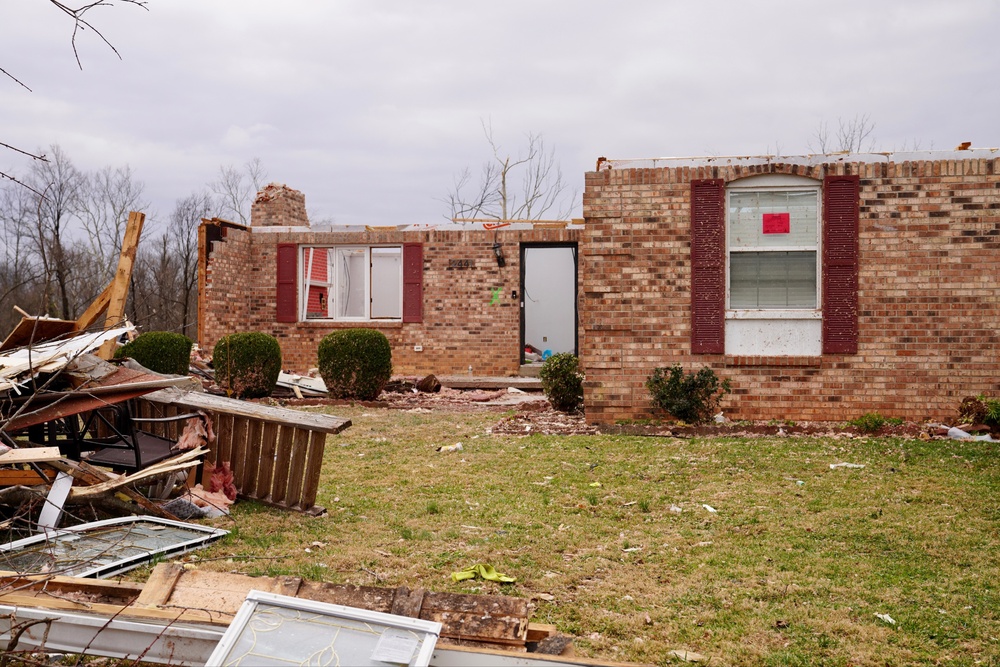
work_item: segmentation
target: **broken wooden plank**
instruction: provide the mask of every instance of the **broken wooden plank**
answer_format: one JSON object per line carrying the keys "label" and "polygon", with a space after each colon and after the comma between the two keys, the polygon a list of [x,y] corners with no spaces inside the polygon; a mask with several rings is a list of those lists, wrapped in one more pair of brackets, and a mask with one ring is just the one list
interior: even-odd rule
{"label": "broken wooden plank", "polygon": [[[124,475],[120,479],[103,482],[85,487],[74,487],[71,492],[73,499],[97,496],[124,486],[161,477],[169,473],[184,470],[198,466],[200,462],[196,460],[178,460],[182,457],[177,457],[129,475]],[[196,457],[208,450],[200,449],[191,451],[197,452]]]}
{"label": "broken wooden plank", "polygon": [[75,328],[78,330],[84,330],[88,329],[96,323],[99,318],[107,309],[110,299],[112,284],[109,284],[96,299],[92,302],[81,316],[75,321]]}
{"label": "broken wooden plank", "polygon": [[[105,322],[105,330],[119,325],[124,320],[125,308],[132,271],[145,218],[145,214],[133,210],[129,215],[123,239],[116,273],[110,286],[108,307]],[[100,349],[98,356],[106,360],[112,358],[116,346],[114,340],[108,340]]]}
{"label": "broken wooden plank", "polygon": [[0,465],[49,462],[58,461],[61,457],[60,451],[58,447],[24,447],[17,449],[12,449],[0,455]]}
{"label": "broken wooden plank", "polygon": [[390,613],[403,616],[418,618],[426,591],[421,588],[411,590],[405,586],[401,586],[396,589]]}
{"label": "broken wooden plank", "polygon": [[175,577],[172,590],[166,595],[162,590],[148,595],[143,599],[160,600],[160,607],[182,609],[195,608],[222,615],[235,615],[249,591],[253,589],[312,600],[441,622],[443,638],[488,642],[492,645],[523,647],[527,633],[528,617],[527,600],[497,596],[439,593],[404,587],[393,589],[305,581],[292,577],[252,577],[245,575],[194,570],[177,570],[179,566],[161,563],[153,571],[158,587]]}
{"label": "broken wooden plank", "polygon": [[[287,595],[290,590],[298,592],[301,581],[294,577],[252,577],[245,575],[197,570],[183,570],[180,574],[160,607],[174,609],[197,609],[211,612],[214,617],[231,619],[239,609],[250,590],[260,590],[266,592]],[[166,569],[170,564],[160,563],[153,569]]]}
{"label": "broken wooden plank", "polygon": [[182,565],[175,563],[160,563],[155,566],[147,582],[143,585],[142,590],[135,602],[137,605],[151,607],[165,605],[184,569]]}

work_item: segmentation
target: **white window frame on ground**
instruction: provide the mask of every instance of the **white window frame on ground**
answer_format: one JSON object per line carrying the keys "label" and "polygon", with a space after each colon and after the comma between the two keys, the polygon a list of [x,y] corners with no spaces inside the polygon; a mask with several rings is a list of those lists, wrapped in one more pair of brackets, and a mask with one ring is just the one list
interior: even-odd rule
{"label": "white window frame on ground", "polygon": [[[402,245],[313,245],[301,247],[299,282],[300,304],[299,321],[351,321],[356,322],[379,321],[402,322],[403,294]],[[316,261],[327,263],[323,269],[316,269]],[[363,283],[358,284],[359,273]]]}
{"label": "white window frame on ground", "polygon": [[[762,175],[731,182],[726,189],[726,354],[762,356],[819,356],[822,349],[821,241],[822,237],[822,197],[820,182],[808,178],[785,175]],[[815,269],[815,288],[814,301],[800,290],[798,294],[800,305],[760,305],[761,291],[759,287],[756,295],[757,307],[750,307],[734,298],[732,258],[744,253],[813,253]],[[804,193],[815,197],[815,234],[786,237],[780,233],[771,238],[762,232],[748,232],[757,238],[739,240],[735,230],[733,198],[756,193]],[[803,222],[801,216],[791,222],[791,234],[795,233],[796,221],[800,227]],[[766,211],[762,208],[755,210],[753,220],[761,219]],[[786,287],[786,304],[792,293],[790,282]],[[766,245],[765,240],[775,242]]]}

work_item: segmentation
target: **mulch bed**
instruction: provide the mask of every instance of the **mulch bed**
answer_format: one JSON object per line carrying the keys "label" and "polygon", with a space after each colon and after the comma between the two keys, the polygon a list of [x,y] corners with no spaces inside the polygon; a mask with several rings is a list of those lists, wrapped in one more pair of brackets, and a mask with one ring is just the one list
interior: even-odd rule
{"label": "mulch bed", "polygon": [[876,432],[867,433],[841,422],[769,422],[744,421],[694,425],[665,421],[603,425],[589,425],[583,413],[566,414],[552,409],[546,398],[540,393],[470,390],[443,388],[439,392],[429,393],[408,390],[397,392],[383,392],[377,401],[360,401],[317,398],[273,397],[262,401],[286,406],[355,405],[366,407],[430,412],[436,409],[459,411],[516,412],[503,418],[491,428],[491,433],[522,436],[535,434],[558,435],[583,435],[606,434],[684,438],[703,437],[794,436],[815,436],[845,438],[888,436],[928,439],[941,436],[935,425],[912,422],[885,425]]}

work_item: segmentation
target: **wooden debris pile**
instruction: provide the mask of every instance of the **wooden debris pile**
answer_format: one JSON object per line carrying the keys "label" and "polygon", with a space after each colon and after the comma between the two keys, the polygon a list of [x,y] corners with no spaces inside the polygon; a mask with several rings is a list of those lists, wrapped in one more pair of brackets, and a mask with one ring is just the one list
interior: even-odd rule
{"label": "wooden debris pile", "polygon": [[[0,609],[16,609],[11,619],[0,618],[0,624],[16,622],[18,612],[24,616],[94,615],[117,622],[175,628],[187,626],[224,630],[231,623],[250,590],[439,622],[443,625],[437,646],[453,651],[462,665],[461,656],[493,656],[495,661],[472,660],[477,664],[538,664],[526,661],[528,655],[539,655],[539,647],[552,646],[551,654],[571,653],[571,638],[557,634],[554,626],[529,622],[530,608],[527,600],[502,596],[442,593],[404,587],[394,589],[315,582],[289,576],[263,577],[188,569],[177,563],[159,563],[145,583],[116,582],[61,576],[21,575],[0,572]],[[593,661],[550,657],[543,654],[536,658],[544,664],[611,664]],[[41,629],[36,633],[27,632],[21,639],[28,644],[45,641]],[[156,651],[147,651],[144,661],[159,662]],[[501,656],[525,656],[509,663]]]}

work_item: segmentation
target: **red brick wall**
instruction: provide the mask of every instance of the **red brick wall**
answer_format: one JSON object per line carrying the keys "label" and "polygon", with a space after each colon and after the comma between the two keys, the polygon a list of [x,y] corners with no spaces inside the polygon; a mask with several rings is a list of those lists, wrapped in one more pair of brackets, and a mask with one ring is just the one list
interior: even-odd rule
{"label": "red brick wall", "polygon": [[[722,403],[727,416],[736,419],[847,420],[875,410],[891,418],[953,420],[962,397],[982,393],[1000,395],[1000,277],[1000,159],[973,158],[893,163],[776,164],[612,169],[587,174],[584,198],[585,227],[581,247],[581,365],[586,368],[585,401],[588,421],[601,422],[653,416],[644,382],[655,367],[679,363],[691,370],[707,365],[732,382],[733,392]],[[812,358],[756,358],[690,354],[690,181],[699,178],[736,179],[762,173],[796,174],[821,179],[828,174],[859,174],[861,190],[859,306],[859,347],[857,355],[828,355]]]}
{"label": "red brick wall", "polygon": [[[230,231],[226,240],[214,244],[206,290],[206,310],[201,345],[210,350],[220,336],[237,331],[261,331],[275,335],[282,347],[284,368],[303,373],[317,365],[317,347],[321,339],[334,329],[361,326],[356,323],[318,322],[279,323],[275,321],[276,248],[279,243],[312,244],[394,244],[423,243],[423,322],[415,323],[396,322],[369,326],[381,330],[392,344],[394,373],[407,375],[466,374],[470,365],[476,375],[516,376],[520,359],[520,243],[577,241],[580,231],[575,229],[432,231],[373,231],[361,232],[313,231],[303,227],[300,231]],[[507,265],[499,269],[492,248],[495,238],[502,246]],[[449,268],[450,259],[472,260],[470,268]],[[502,290],[498,305],[491,305],[494,289]],[[424,347],[422,352],[413,351],[416,344]]]}

